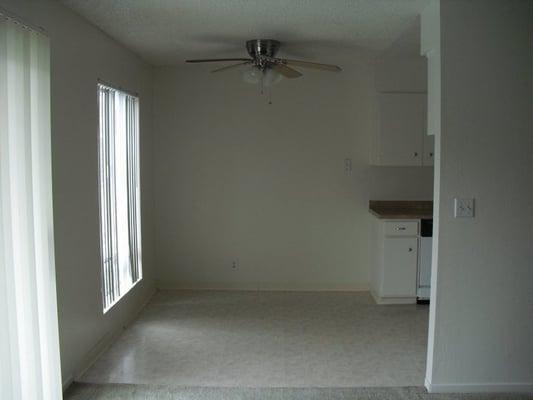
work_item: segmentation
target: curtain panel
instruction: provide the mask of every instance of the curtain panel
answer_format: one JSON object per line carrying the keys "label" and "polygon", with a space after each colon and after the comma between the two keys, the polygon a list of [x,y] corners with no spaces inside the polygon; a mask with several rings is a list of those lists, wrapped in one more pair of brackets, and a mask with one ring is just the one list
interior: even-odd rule
{"label": "curtain panel", "polygon": [[0,397],[6,399],[57,400],[62,398],[55,275],[52,200],[50,105],[50,50],[48,37],[5,16],[0,13],[0,327]]}

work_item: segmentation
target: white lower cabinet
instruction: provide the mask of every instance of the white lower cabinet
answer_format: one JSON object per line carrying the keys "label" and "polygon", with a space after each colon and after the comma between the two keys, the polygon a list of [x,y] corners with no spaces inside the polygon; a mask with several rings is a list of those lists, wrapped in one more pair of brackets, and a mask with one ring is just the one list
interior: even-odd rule
{"label": "white lower cabinet", "polygon": [[419,241],[419,220],[413,220],[399,221],[395,220],[376,220],[374,228],[374,261],[372,279],[372,295],[378,304],[403,304],[416,303]]}
{"label": "white lower cabinet", "polygon": [[380,293],[381,297],[416,297],[417,256],[418,242],[418,238],[404,237],[397,237],[393,238],[384,238],[383,276],[381,283]]}

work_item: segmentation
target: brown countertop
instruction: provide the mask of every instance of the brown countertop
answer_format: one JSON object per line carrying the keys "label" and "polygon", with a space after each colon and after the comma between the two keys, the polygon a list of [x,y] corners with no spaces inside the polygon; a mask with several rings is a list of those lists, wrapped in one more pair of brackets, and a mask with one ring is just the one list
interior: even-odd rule
{"label": "brown countertop", "polygon": [[369,200],[369,211],[378,218],[383,219],[420,219],[433,218],[433,201],[387,201]]}

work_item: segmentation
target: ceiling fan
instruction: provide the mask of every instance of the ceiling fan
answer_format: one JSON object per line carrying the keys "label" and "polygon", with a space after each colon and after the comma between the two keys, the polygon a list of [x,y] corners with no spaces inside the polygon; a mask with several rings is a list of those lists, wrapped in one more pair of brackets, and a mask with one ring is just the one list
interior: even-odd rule
{"label": "ceiling fan", "polygon": [[243,76],[244,80],[249,83],[261,83],[262,85],[269,86],[275,84],[283,77],[291,79],[298,78],[303,74],[290,67],[298,67],[337,72],[341,71],[340,66],[275,57],[281,45],[279,41],[271,39],[255,39],[246,41],[246,48],[250,58],[232,58],[210,59],[200,59],[186,60],[187,63],[223,62],[238,61],[238,63],[226,66],[216,69],[210,72],[216,73],[248,65],[251,67]]}

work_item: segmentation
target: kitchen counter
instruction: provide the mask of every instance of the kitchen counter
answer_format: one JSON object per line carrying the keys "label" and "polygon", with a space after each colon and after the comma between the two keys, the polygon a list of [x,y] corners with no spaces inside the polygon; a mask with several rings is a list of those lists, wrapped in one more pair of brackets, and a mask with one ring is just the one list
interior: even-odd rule
{"label": "kitchen counter", "polygon": [[424,219],[433,218],[433,201],[387,201],[369,200],[369,212],[380,219]]}

